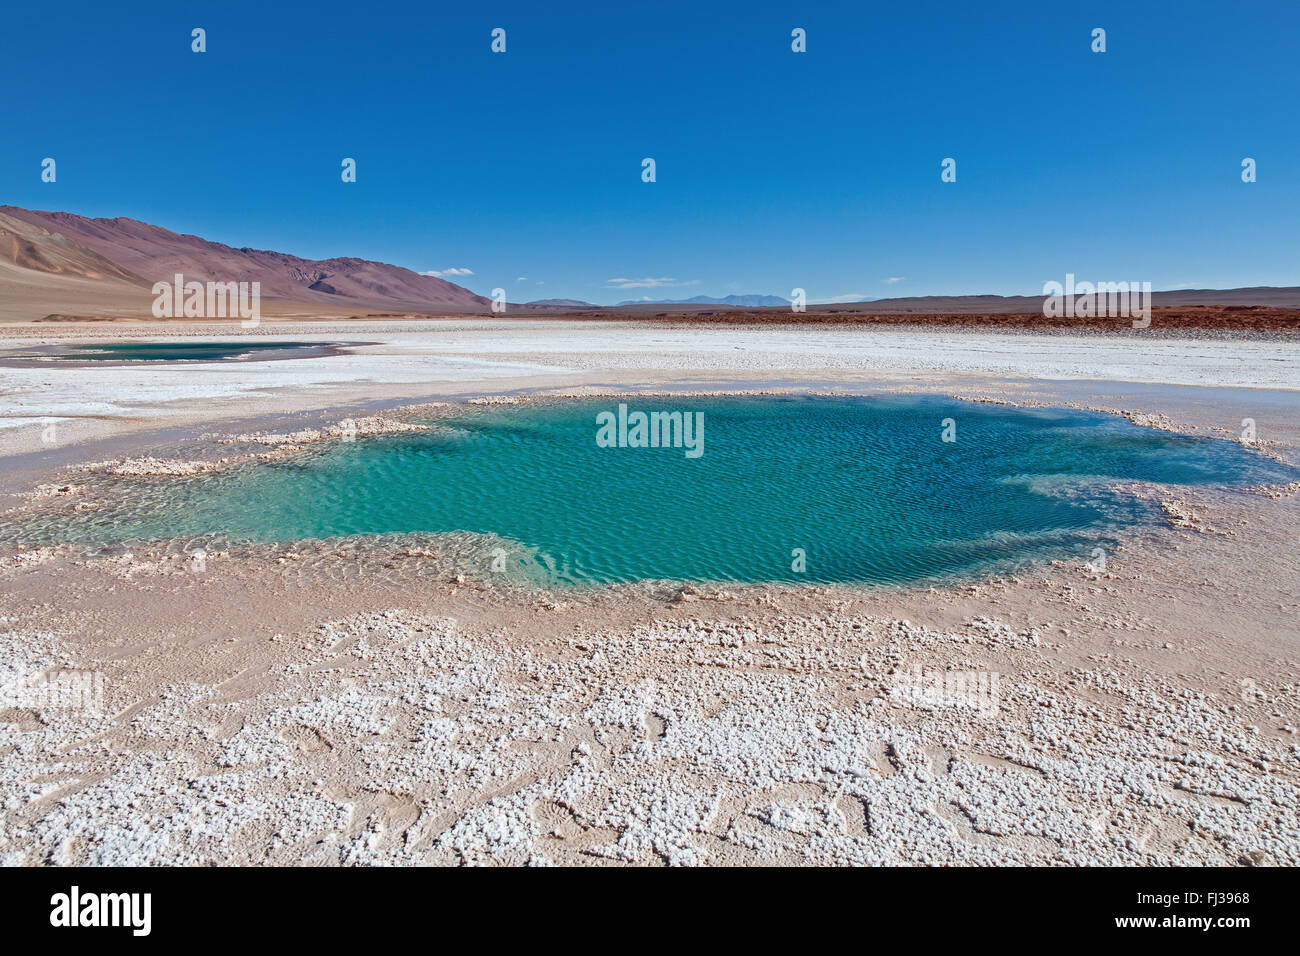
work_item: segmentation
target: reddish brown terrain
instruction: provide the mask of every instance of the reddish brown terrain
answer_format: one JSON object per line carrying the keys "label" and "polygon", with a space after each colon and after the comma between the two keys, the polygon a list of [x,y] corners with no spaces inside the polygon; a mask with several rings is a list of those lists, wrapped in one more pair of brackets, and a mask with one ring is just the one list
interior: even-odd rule
{"label": "reddish brown terrain", "polygon": [[315,261],[280,252],[234,247],[175,232],[129,218],[93,219],[68,213],[28,210],[12,206],[0,206],[0,214],[29,224],[100,255],[124,272],[143,278],[148,286],[179,273],[197,281],[260,281],[262,296],[323,305],[370,305],[484,311],[490,301],[450,282],[397,266],[351,257]]}
{"label": "reddish brown terrain", "polygon": [[[938,326],[959,329],[1117,333],[1134,332],[1130,318],[1045,317],[1041,311],[1003,312],[954,311],[944,312],[909,311],[879,312],[866,310],[867,303],[852,309],[823,310],[815,305],[812,312],[794,313],[787,309],[767,309],[718,311],[630,312],[624,309],[592,310],[568,313],[568,318],[649,320],[704,325]],[[1215,331],[1219,332],[1289,334],[1300,332],[1300,308],[1279,308],[1263,305],[1204,305],[1170,306],[1153,305],[1151,326],[1141,332]]]}
{"label": "reddish brown terrain", "polygon": [[129,283],[144,283],[142,278],[74,239],[52,233],[41,226],[23,219],[0,213],[0,262],[22,269],[59,275],[95,279],[116,279]]}

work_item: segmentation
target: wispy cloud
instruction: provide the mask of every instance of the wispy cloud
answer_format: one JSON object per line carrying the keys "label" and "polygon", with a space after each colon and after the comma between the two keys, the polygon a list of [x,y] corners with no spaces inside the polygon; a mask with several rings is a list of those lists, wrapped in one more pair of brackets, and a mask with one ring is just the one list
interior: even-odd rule
{"label": "wispy cloud", "polygon": [[522,276],[518,277],[517,277],[516,281],[518,282],[522,282],[527,281],[527,277]]}
{"label": "wispy cloud", "polygon": [[905,280],[905,277],[893,276],[893,277],[884,278],[883,282],[886,284],[895,284]]}
{"label": "wispy cloud", "polygon": [[458,276],[467,276],[476,274],[468,268],[460,268],[454,267],[443,270],[431,270],[418,273],[422,275],[437,277]]}
{"label": "wispy cloud", "polygon": [[830,304],[861,301],[869,297],[864,293],[850,293],[833,297],[808,300],[813,304]]}
{"label": "wispy cloud", "polygon": [[616,289],[649,288],[696,285],[701,280],[680,281],[671,277],[654,278],[648,277],[646,278],[613,278],[606,280],[606,287]]}

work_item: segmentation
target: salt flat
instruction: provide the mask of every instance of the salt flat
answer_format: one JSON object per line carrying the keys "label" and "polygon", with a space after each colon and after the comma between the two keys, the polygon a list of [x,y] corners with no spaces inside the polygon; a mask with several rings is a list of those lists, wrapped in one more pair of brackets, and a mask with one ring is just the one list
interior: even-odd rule
{"label": "salt flat", "polygon": [[[399,323],[263,324],[256,336],[325,342],[363,339],[374,344],[348,349],[348,354],[269,362],[229,362],[121,367],[0,367],[0,429],[32,431],[32,422],[60,421],[74,426],[62,440],[96,437],[146,425],[297,410],[335,401],[419,396],[479,383],[596,381],[601,374],[637,373],[642,380],[687,373],[739,376],[867,378],[941,382],[951,376],[975,376],[1104,381],[1294,390],[1300,389],[1300,345],[1286,340],[996,334],[915,329],[775,328],[695,328],[651,323],[449,319]],[[216,340],[238,340],[228,326],[192,327],[184,336],[144,326],[129,330],[132,337],[176,342],[197,335]],[[75,334],[0,337],[0,349],[94,339],[102,330],[84,327]],[[31,437],[8,436],[0,445],[3,454],[32,450]]]}
{"label": "salt flat", "polygon": [[[213,551],[198,571],[184,541],[86,555],[74,547],[0,548],[0,685],[70,668],[103,676],[101,708],[67,713],[21,702],[0,708],[0,863],[614,864],[1282,864],[1300,863],[1300,563],[1300,487],[1199,491],[1152,487],[1170,525],[1123,542],[1098,570],[1073,553],[1012,576],[930,588],[722,586],[661,582],[578,594],[500,589],[485,572],[440,564],[439,547],[402,539],[359,545],[336,540]],[[1,369],[8,454],[31,453],[46,422],[56,417],[64,458],[10,458],[55,490],[29,507],[90,508],[71,463],[111,435],[124,451],[145,456],[162,426],[219,432],[230,419],[257,417],[280,433],[282,412],[349,415],[407,400],[528,392],[821,388],[928,391],[986,400],[1122,409],[1141,423],[1236,441],[1244,418],[1257,424],[1261,452],[1300,461],[1300,349],[1272,339],[1000,335],[916,329],[707,329],[615,323],[449,320],[260,328],[259,336],[375,342],[347,356],[178,367]],[[918,701],[910,675],[977,681]],[[41,331],[6,338],[4,347],[56,341]],[[154,339],[156,328],[112,331]],[[56,338],[90,341],[97,328]]]}

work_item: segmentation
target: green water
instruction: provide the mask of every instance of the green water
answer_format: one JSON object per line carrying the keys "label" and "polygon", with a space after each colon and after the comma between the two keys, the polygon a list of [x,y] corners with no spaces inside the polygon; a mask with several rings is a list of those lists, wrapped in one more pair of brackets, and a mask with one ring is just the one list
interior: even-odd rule
{"label": "green water", "polygon": [[321,343],[293,342],[152,342],[140,343],[126,342],[67,346],[66,351],[49,353],[45,358],[66,361],[129,361],[134,362],[183,361],[217,361],[244,357],[267,351],[295,351],[321,348]]}
{"label": "green water", "polygon": [[[333,443],[291,460],[195,478],[125,481],[109,508],[70,516],[39,531],[46,537],[96,542],[218,534],[263,541],[412,532],[471,532],[507,538],[510,562],[544,566],[553,583],[593,583],[653,579],[738,581],[907,582],[1012,568],[1027,561],[1083,561],[1123,529],[1159,523],[1155,506],[1107,489],[1117,479],[1220,486],[1296,479],[1298,472],[1227,442],[1142,429],[1110,416],[1066,410],[1024,410],[932,399],[737,398],[624,399],[632,410],[701,412],[704,423],[702,454],[692,459],[683,448],[597,447],[597,414],[619,404],[611,399],[467,408],[434,432]],[[955,421],[956,441],[940,440],[947,417]],[[806,554],[806,571],[792,570],[798,548]]]}

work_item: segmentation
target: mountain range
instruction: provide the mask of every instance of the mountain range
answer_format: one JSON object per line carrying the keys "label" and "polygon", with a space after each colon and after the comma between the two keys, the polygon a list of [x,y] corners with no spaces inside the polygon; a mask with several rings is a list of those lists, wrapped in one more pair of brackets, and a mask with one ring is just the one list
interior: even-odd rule
{"label": "mountain range", "polygon": [[91,278],[147,289],[180,273],[188,280],[260,282],[262,297],[302,304],[356,309],[487,311],[491,301],[447,280],[389,264],[351,257],[312,260],[275,251],[233,247],[128,218],[94,219],[68,213],[31,210],[0,205],[0,264],[63,278]]}
{"label": "mountain range", "polygon": [[743,308],[788,307],[792,301],[778,296],[749,294],[745,295],[733,295],[722,297],[700,296],[679,300],[652,300],[648,299],[628,300],[617,303],[617,306],[667,305],[729,305]]}
{"label": "mountain range", "polygon": [[[369,314],[488,313],[491,301],[447,280],[394,265],[352,257],[311,260],[285,253],[225,245],[128,218],[89,218],[65,212],[40,211],[0,205],[0,321],[40,321],[149,318],[154,284],[183,273],[186,280],[260,282],[264,314],[288,317],[344,317]],[[1042,310],[1042,296],[963,295],[896,298],[810,306],[812,312],[876,314],[1029,314]],[[1155,291],[1150,298],[1155,306],[1205,305],[1231,309],[1253,307],[1300,308],[1300,287]],[[661,309],[690,313],[715,305],[739,310],[789,308],[789,299],[766,295],[730,295],[723,297],[698,296],[682,300],[626,300],[615,306],[630,314]],[[608,309],[582,300],[557,298],[510,306],[511,311],[541,316],[569,310]]]}

